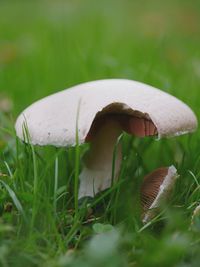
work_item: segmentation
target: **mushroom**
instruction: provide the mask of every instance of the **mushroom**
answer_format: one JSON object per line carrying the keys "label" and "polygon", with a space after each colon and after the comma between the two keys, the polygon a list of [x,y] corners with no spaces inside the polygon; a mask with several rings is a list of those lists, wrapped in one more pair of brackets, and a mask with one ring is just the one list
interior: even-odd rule
{"label": "mushroom", "polygon": [[157,208],[159,208],[162,201],[166,200],[167,198],[170,194],[172,190],[176,180],[178,177],[176,168],[173,165],[169,167],[163,167],[156,170],[155,170],[146,176],[145,176],[141,189],[141,201],[143,213],[142,218],[143,222],[146,223],[153,218]]}
{"label": "mushroom", "polygon": [[191,220],[190,226],[190,230],[197,231],[199,232],[199,228],[200,216],[200,204],[198,204],[195,208],[192,215]]}
{"label": "mushroom", "polygon": [[115,157],[115,167],[114,178],[112,175],[112,167],[113,153],[116,142],[120,134],[124,131],[139,137],[152,136],[156,136],[157,138],[175,136],[194,131],[197,126],[197,120],[192,110],[185,104],[176,98],[158,89],[140,82],[122,79],[107,79],[84,83],[54,94],[36,102],[26,109],[22,113],[18,118],[16,124],[16,130],[18,137],[24,141],[23,126],[26,121],[30,137],[30,142],[34,145],[53,145],[57,147],[64,147],[76,145],[76,131],[78,132],[79,144],[90,142],[90,149],[83,158],[84,166],[80,175],[79,198],[87,196],[91,197],[111,186],[112,178],[116,180],[119,174],[122,159],[121,150],[121,146],[119,143]]}

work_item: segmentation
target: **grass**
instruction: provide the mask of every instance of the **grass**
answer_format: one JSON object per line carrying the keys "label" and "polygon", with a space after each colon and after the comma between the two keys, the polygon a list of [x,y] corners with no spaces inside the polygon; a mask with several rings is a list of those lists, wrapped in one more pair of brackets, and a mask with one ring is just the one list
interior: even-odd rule
{"label": "grass", "polygon": [[[199,266],[200,260],[200,223],[197,217],[191,229],[190,224],[193,211],[200,201],[200,171],[199,167],[200,155],[200,145],[199,131],[190,135],[156,141],[150,138],[142,140],[125,135],[118,141],[123,143],[123,161],[119,182],[111,189],[93,199],[88,206],[83,204],[81,208],[77,209],[77,180],[81,165],[81,158],[88,146],[63,149],[51,147],[36,147],[22,144],[15,136],[14,123],[18,113],[34,101],[47,95],[84,81],[113,77],[134,79],[151,84],[180,98],[192,107],[199,118],[200,114],[199,86],[200,78],[200,6],[198,0],[140,1],[94,1],[90,0],[60,1],[6,1],[0,0],[0,100],[6,97],[13,103],[13,109],[7,112],[0,111],[0,266],[48,266],[52,267],[79,266],[83,267],[90,266],[176,266],[180,267]],[[151,222],[144,226],[140,217],[139,190],[143,176],[158,167],[176,165],[180,176],[169,202]]]}

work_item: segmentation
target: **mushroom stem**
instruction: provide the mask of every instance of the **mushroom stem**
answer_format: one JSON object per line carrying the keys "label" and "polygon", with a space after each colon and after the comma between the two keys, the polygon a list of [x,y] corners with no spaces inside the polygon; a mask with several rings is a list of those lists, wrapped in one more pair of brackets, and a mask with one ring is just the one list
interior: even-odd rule
{"label": "mushroom stem", "polygon": [[[80,175],[79,199],[87,196],[94,197],[98,193],[110,187],[112,182],[112,165],[115,145],[119,136],[122,131],[119,121],[111,117],[105,117],[104,122],[98,130],[92,137],[91,145],[89,150],[84,157],[84,167]],[[122,158],[121,149],[121,145],[119,144],[116,151],[115,157],[115,161],[114,180],[116,180],[118,176],[120,170],[120,166]]]}

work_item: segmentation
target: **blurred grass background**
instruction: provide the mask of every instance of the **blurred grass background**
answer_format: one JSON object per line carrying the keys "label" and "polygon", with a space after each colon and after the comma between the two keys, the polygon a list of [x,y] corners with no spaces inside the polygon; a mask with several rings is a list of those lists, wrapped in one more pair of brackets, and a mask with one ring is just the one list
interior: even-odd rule
{"label": "blurred grass background", "polygon": [[[0,54],[1,73],[0,86],[2,91],[6,91],[15,101],[15,112],[18,112],[34,100],[77,83],[85,81],[108,77],[119,77],[135,79],[146,82],[173,93],[197,108],[199,104],[195,101],[198,91],[196,85],[199,80],[199,38],[200,30],[199,1],[161,1],[93,1],[87,0],[85,1],[1,1],[0,16],[0,37],[1,41]],[[184,92],[190,90],[190,97]]]}
{"label": "blurred grass background", "polygon": [[[193,209],[200,202],[199,181],[199,131],[194,135],[155,142],[151,140],[134,140],[128,137],[124,141],[124,175],[127,179],[121,190],[121,202],[117,205],[118,218],[114,220],[116,210],[111,208],[113,202],[106,203],[104,209],[89,223],[82,214],[78,219],[73,216],[72,197],[68,195],[73,186],[74,150],[59,150],[52,148],[38,148],[34,151],[16,141],[13,132],[14,121],[19,112],[34,101],[50,94],[81,82],[104,78],[128,78],[148,83],[172,94],[189,104],[199,117],[200,113],[200,2],[196,0],[170,0],[166,1],[152,0],[123,1],[115,0],[106,1],[78,0],[42,0],[38,1],[0,0],[0,100],[7,99],[11,105],[8,111],[0,113],[0,180],[7,184],[0,189],[1,212],[0,223],[0,266],[6,267],[11,266],[134,266],[199,266],[199,241],[200,225],[198,220],[194,231],[189,231],[190,220]],[[169,207],[162,217],[144,230],[137,211],[133,213],[138,199],[137,192],[141,182],[132,179],[142,176],[155,168],[174,163],[181,176]],[[58,159],[59,171],[58,206],[55,214],[54,183],[56,178],[55,165]],[[33,160],[36,153],[38,178],[34,172],[35,164]],[[39,181],[35,194],[34,183],[37,177]],[[22,218],[25,212],[26,219]],[[8,205],[12,206],[11,212]]]}

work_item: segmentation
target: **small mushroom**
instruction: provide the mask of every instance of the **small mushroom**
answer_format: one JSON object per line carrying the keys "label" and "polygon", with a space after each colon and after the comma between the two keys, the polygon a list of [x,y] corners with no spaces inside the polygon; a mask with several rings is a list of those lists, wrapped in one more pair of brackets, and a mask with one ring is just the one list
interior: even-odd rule
{"label": "small mushroom", "polygon": [[190,230],[198,231],[199,233],[200,227],[200,204],[198,204],[195,208],[192,215],[191,219]]}
{"label": "small mushroom", "polygon": [[[130,134],[140,137],[151,136],[164,137],[175,136],[194,131],[197,126],[197,120],[191,109],[185,104],[176,98],[162,91],[151,86],[136,81],[121,79],[109,79],[105,80],[94,81],[81,84],[47,97],[33,104],[24,111],[18,118],[16,124],[16,130],[18,137],[25,141],[23,131],[23,126],[26,121],[30,137],[30,142],[34,145],[53,145],[57,147],[75,146],[76,142],[76,131],[78,131],[79,143],[90,142],[90,148],[83,160],[84,166],[80,176],[79,198],[87,196],[92,197],[101,191],[111,186],[113,152],[117,140],[120,134],[124,131]],[[121,146],[119,143],[115,159],[115,171],[114,180],[118,177],[122,158],[121,151]]]}
{"label": "small mushroom", "polygon": [[166,200],[169,196],[174,186],[175,182],[178,177],[176,168],[173,166],[169,166],[171,167],[166,167],[160,168],[145,176],[141,189],[141,201],[143,213],[143,222],[146,223],[151,219],[153,218],[157,208],[159,208],[162,201]]}

